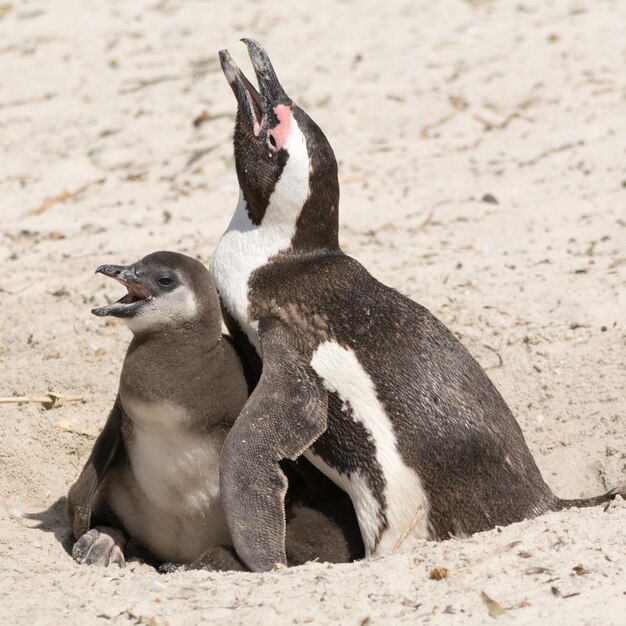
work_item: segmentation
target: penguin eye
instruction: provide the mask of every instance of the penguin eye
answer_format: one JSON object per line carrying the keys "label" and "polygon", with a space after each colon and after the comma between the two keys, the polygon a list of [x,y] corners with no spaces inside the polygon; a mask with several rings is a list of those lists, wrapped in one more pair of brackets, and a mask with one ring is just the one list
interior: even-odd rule
{"label": "penguin eye", "polygon": [[272,134],[269,134],[268,138],[268,142],[270,149],[276,151],[278,146],[277,147],[277,142],[275,138]]}
{"label": "penguin eye", "polygon": [[163,276],[159,278],[157,282],[161,285],[164,286],[168,286],[172,284],[173,283],[173,279],[167,276]]}

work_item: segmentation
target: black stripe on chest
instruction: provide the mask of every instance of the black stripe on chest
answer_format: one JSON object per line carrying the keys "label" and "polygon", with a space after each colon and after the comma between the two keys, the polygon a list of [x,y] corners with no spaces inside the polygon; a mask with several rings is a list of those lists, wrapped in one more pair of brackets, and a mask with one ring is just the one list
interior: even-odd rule
{"label": "black stripe on chest", "polygon": [[327,430],[315,443],[312,447],[313,453],[349,480],[357,473],[365,482],[379,505],[380,516],[378,523],[378,535],[375,540],[376,544],[388,524],[386,512],[387,504],[385,493],[386,479],[376,457],[376,446],[363,424],[355,419],[352,408],[349,404],[345,403],[334,393],[329,393],[328,400],[328,423]]}

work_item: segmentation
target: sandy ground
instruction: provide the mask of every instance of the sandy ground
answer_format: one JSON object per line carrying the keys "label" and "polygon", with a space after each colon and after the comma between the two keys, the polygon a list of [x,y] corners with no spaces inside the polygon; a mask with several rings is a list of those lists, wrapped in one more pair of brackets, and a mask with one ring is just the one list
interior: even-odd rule
{"label": "sandy ground", "polygon": [[[0,622],[8,624],[110,623],[149,624],[293,624],[485,623],[624,624],[626,609],[626,503],[619,501],[607,508],[554,514],[466,539],[422,545],[413,552],[339,567],[316,564],[264,575],[192,573],[163,576],[136,562],[122,571],[80,567],[70,558],[63,500],[112,404],[129,332],[90,315],[90,308],[120,294],[93,271],[101,262],[129,263],[156,249],[177,249],[207,261],[234,208],[237,192],[230,142],[235,101],[216,63],[217,49],[228,47],[243,68],[249,68],[240,36],[255,36],[268,48],[285,88],[325,130],[338,156],[342,186],[341,235],[343,246],[378,277],[427,306],[456,332],[485,367],[515,412],[548,483],[560,496],[592,495],[626,480],[625,373],[626,159],[626,4],[618,1],[490,2],[268,2],[122,2],[14,0],[0,6],[0,396],[58,394],[83,396],[84,401],[47,410],[37,403],[0,405]],[[447,567],[447,579],[428,578],[434,567]]]}

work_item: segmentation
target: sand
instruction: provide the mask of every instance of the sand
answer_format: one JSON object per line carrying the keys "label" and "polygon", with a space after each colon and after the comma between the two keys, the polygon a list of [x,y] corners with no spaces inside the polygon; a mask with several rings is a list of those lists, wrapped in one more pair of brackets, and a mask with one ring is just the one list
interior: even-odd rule
{"label": "sand", "polygon": [[[132,563],[124,570],[86,568],[72,561],[63,503],[112,404],[129,332],[124,326],[93,317],[89,308],[121,295],[115,286],[92,272],[101,263],[129,263],[158,248],[182,251],[207,261],[235,206],[237,191],[231,148],[234,100],[217,64],[216,51],[227,46],[245,71],[250,68],[240,36],[254,36],[265,45],[287,90],[324,129],[338,156],[342,189],[341,244],[376,276],[428,307],[458,335],[486,369],[514,411],[547,482],[560,497],[592,496],[626,480],[625,372],[626,246],[626,78],[626,4],[617,1],[425,2],[143,2],[18,1],[0,3],[0,396],[62,394],[85,399],[48,409],[37,403],[0,405],[0,624],[299,624],[482,623],[623,624],[626,616],[626,503],[549,515],[461,540],[423,544],[411,552],[338,567],[318,564],[263,575],[196,572],[161,576],[145,564]],[[429,578],[434,567],[448,570],[441,580]]]}

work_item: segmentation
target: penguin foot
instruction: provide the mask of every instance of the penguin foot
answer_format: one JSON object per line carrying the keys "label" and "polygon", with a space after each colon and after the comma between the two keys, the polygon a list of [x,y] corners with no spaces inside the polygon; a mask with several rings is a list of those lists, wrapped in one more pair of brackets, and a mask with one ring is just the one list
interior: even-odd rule
{"label": "penguin foot", "polygon": [[110,527],[98,526],[90,530],[79,538],[72,548],[72,556],[78,563],[92,565],[96,565],[106,567],[110,565],[116,565],[121,568],[125,566],[125,560],[123,551],[127,541],[125,534],[118,530]]}
{"label": "penguin foot", "polygon": [[191,564],[171,562],[166,562],[161,565],[158,568],[159,573],[165,574],[184,571],[188,571],[196,568]]}
{"label": "penguin foot", "polygon": [[164,563],[157,569],[162,574],[184,571],[198,570],[211,571],[250,571],[238,557],[236,552],[232,546],[216,546],[208,550],[197,559],[190,563],[182,564],[184,563],[168,562]]}

